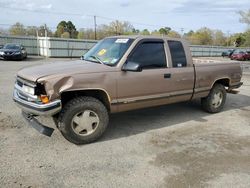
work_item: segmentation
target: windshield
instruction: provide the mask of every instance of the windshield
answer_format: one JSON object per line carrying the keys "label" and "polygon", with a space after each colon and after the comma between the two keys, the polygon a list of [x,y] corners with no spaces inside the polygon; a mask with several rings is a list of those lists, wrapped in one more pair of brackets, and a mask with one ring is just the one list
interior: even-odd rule
{"label": "windshield", "polygon": [[7,44],[2,48],[7,49],[20,49],[20,45],[12,44]]}
{"label": "windshield", "polygon": [[133,41],[133,39],[121,38],[108,38],[99,42],[91,49],[84,55],[84,60],[97,62],[112,66],[116,64],[122,57],[129,47]]}

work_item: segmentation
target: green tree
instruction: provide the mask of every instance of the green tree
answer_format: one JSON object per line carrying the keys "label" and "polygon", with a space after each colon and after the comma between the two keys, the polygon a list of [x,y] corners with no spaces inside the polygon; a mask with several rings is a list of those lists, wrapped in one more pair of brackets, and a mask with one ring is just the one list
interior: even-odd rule
{"label": "green tree", "polygon": [[37,32],[38,28],[35,26],[28,26],[26,29],[26,34],[29,36],[37,36]]}
{"label": "green tree", "polygon": [[61,34],[61,38],[70,38],[70,33],[69,32],[65,32]]}
{"label": "green tree", "polygon": [[150,31],[149,33],[148,29],[145,29],[141,31],[140,34],[143,35],[150,35]]}
{"label": "green tree", "polygon": [[[68,38],[77,38],[78,32],[76,29],[75,25],[70,21],[66,22],[67,21],[61,21],[57,26],[57,31],[56,29],[55,36],[58,37],[64,37],[64,38],[68,36]],[[65,33],[67,33],[68,31],[69,35]]]}
{"label": "green tree", "polygon": [[175,38],[181,38],[181,36],[178,32],[171,30],[173,31],[169,31],[167,35],[168,37]]}
{"label": "green tree", "polygon": [[70,38],[77,38],[78,32],[74,24],[70,21],[68,21],[67,24],[67,32],[69,32],[70,36]]}
{"label": "green tree", "polygon": [[245,42],[245,38],[244,33],[237,33],[233,35],[229,38],[230,44],[232,46],[239,47],[243,45]]}
{"label": "green tree", "polygon": [[54,36],[53,35],[53,33],[46,25],[42,25],[38,27],[34,26],[28,26],[26,29],[26,35],[31,36],[37,36],[38,33],[38,36],[43,37],[45,36],[45,27],[47,31],[47,36],[50,37]]}
{"label": "green tree", "polygon": [[159,31],[160,30],[153,30],[151,33],[151,35],[158,36],[160,36],[161,35]]}
{"label": "green tree", "polygon": [[67,26],[66,28],[67,22],[66,21],[62,21],[57,25],[57,29],[55,33],[55,37],[61,37],[61,36],[64,32],[65,31],[66,31]]}
{"label": "green tree", "polygon": [[26,31],[24,25],[18,22],[16,23],[10,27],[9,32],[11,35],[26,35]]}
{"label": "green tree", "polygon": [[44,25],[42,25],[37,28],[38,30],[38,35],[41,37],[45,37],[45,29],[47,31],[47,35],[48,37],[52,37],[53,35],[53,33],[46,24]]}
{"label": "green tree", "polygon": [[164,35],[168,35],[171,30],[171,28],[169,27],[163,27],[165,28],[160,28],[159,31],[160,34]]}
{"label": "green tree", "polygon": [[0,34],[8,34],[8,30],[4,29],[5,28],[0,28]]}
{"label": "green tree", "polygon": [[250,9],[246,11],[239,11],[238,13],[240,14],[241,18],[240,17],[240,22],[247,24],[249,27],[250,25]]}
{"label": "green tree", "polygon": [[222,31],[218,30],[214,30],[216,31],[213,31],[213,45],[221,46],[225,46],[226,44],[226,40],[227,42],[225,35]]}
{"label": "green tree", "polygon": [[108,25],[103,25],[103,27],[102,27],[105,33],[109,35],[121,35],[134,33],[133,32],[134,27],[128,22],[127,21],[123,22],[121,22],[117,20],[112,22]]}
{"label": "green tree", "polygon": [[[134,27],[128,22],[121,22],[117,20],[116,20],[107,25],[105,24],[99,25],[97,29],[97,39],[101,39],[108,36],[119,35],[128,35],[135,34],[135,32],[139,32],[138,30],[134,29]],[[89,32],[91,31],[90,29]],[[89,34],[90,36],[90,33]]]}
{"label": "green tree", "polygon": [[77,36],[77,39],[84,39],[84,33],[85,35],[84,30],[85,29],[80,29]]}
{"label": "green tree", "polygon": [[133,34],[139,34],[140,32],[140,30],[138,29],[133,28],[132,31]]}
{"label": "green tree", "polygon": [[189,40],[189,39],[194,33],[194,31],[192,30],[188,31],[190,32],[184,33],[183,37],[187,40]]}
{"label": "green tree", "polygon": [[[93,29],[82,29],[79,31],[84,33],[84,37],[82,38],[86,39],[90,39],[94,40],[95,38],[95,33]],[[102,39],[98,37],[100,37],[100,35],[98,31],[97,38],[98,39],[100,39]]]}
{"label": "green tree", "polygon": [[249,29],[244,33],[245,37],[245,41],[243,45],[247,47],[249,47],[250,45],[250,29]]}
{"label": "green tree", "polygon": [[187,36],[187,39],[192,43],[190,44],[201,45],[212,45],[213,41],[212,34],[213,33],[211,29],[205,27],[200,29],[195,32],[191,33]]}
{"label": "green tree", "polygon": [[237,46],[250,46],[250,8],[249,10],[243,11],[239,11],[238,13],[240,14],[241,18],[240,17],[240,22],[243,23],[247,24],[248,28],[249,27],[247,31],[243,33],[239,33],[234,35],[230,38],[230,40],[235,42],[233,43]]}

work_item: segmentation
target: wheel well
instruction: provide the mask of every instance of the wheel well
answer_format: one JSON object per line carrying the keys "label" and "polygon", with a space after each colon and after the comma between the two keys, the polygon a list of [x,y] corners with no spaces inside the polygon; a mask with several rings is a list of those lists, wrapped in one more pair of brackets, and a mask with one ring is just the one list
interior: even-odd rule
{"label": "wheel well", "polygon": [[83,96],[90,96],[95,98],[99,100],[105,105],[109,112],[110,110],[110,104],[108,95],[105,91],[101,90],[85,90],[81,91],[71,91],[63,92],[61,95],[62,105],[64,106],[67,102],[76,97]]}
{"label": "wheel well", "polygon": [[216,81],[214,84],[218,83],[226,87],[229,87],[230,81],[228,78],[224,78],[226,79],[221,79]]}

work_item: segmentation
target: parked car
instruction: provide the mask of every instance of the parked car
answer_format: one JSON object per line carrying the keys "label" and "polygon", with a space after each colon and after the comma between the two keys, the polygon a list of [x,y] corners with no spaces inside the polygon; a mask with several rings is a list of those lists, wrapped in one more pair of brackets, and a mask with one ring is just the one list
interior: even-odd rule
{"label": "parked car", "polygon": [[234,51],[230,58],[232,59],[230,60],[239,60],[243,61],[246,60],[250,60],[250,52],[246,50],[240,49],[238,49]]}
{"label": "parked car", "polygon": [[229,57],[230,58],[233,53],[235,50],[236,49],[229,49],[231,50],[223,51],[221,56],[224,57]]}
{"label": "parked car", "polygon": [[0,50],[0,57],[6,60],[23,60],[23,59],[27,58],[27,52],[25,48],[21,45],[17,44],[13,44],[9,43],[10,44],[5,44]]}
{"label": "parked car", "polygon": [[185,101],[189,101],[193,99],[201,99],[202,108],[209,113],[216,113],[222,110],[226,100],[226,92],[236,93],[232,90],[241,86],[242,70],[239,62],[215,62],[211,63],[206,60],[193,60],[190,52],[189,45],[185,40],[160,37],[132,36],[118,36],[106,38],[98,43],[84,55],[83,60],[57,63],[22,69],[17,74],[13,98],[16,103],[22,110],[22,114],[29,124],[43,134],[49,136],[53,133],[53,128],[46,126],[39,122],[36,116],[52,116],[58,128],[66,139],[71,142],[77,144],[83,144],[93,142],[102,136],[108,125],[109,119],[109,114]]}

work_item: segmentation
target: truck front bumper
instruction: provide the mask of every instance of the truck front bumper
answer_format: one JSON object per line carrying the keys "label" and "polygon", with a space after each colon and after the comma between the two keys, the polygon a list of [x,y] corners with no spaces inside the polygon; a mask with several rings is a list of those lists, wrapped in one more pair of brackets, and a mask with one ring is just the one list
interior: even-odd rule
{"label": "truck front bumper", "polygon": [[22,114],[25,119],[29,124],[31,126],[35,129],[40,133],[47,136],[51,136],[54,130],[55,129],[46,126],[40,123],[35,117],[36,116],[41,116],[39,115],[46,116],[51,116],[57,113],[61,110],[61,100],[57,100],[49,103],[47,104],[39,104],[34,102],[28,101],[23,95],[25,94],[17,87],[15,87],[13,95],[13,99],[17,105],[21,108],[22,112]]}
{"label": "truck front bumper", "polygon": [[22,95],[20,95],[19,91],[15,87],[13,95],[13,99],[16,103],[22,110],[28,114],[36,115],[51,116],[57,113],[61,110],[61,100],[57,100],[49,103],[47,104],[38,104],[34,102],[26,101],[28,100],[23,99]]}

